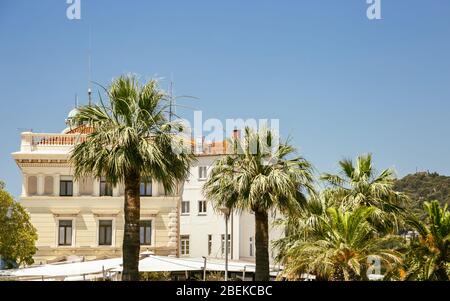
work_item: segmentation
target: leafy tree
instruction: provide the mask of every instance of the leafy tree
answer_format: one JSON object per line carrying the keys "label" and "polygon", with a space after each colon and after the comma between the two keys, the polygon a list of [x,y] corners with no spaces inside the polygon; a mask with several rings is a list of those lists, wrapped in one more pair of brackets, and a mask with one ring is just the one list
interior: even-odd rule
{"label": "leafy tree", "polygon": [[447,205],[441,207],[438,201],[424,202],[424,209],[427,214],[425,222],[414,216],[410,216],[407,221],[418,233],[418,238],[411,241],[409,251],[406,255],[405,266],[402,274],[404,279],[411,280],[433,280],[448,281],[450,277],[450,213],[447,209]]}
{"label": "leafy tree", "polygon": [[70,161],[73,165],[75,177],[79,178],[93,174],[96,178],[105,177],[113,186],[121,182],[125,184],[124,212],[125,222],[123,246],[123,280],[139,280],[138,264],[140,247],[139,232],[140,208],[140,184],[142,179],[154,179],[162,183],[167,194],[175,192],[179,183],[185,179],[189,171],[190,162],[194,159],[190,151],[178,151],[183,150],[181,142],[176,140],[173,130],[178,125],[170,122],[167,117],[169,106],[167,94],[160,89],[156,80],[151,80],[142,86],[134,76],[122,76],[113,81],[109,89],[105,89],[109,102],[105,105],[101,99],[101,105],[86,106],[81,108],[75,118],[75,122],[79,124],[86,124],[92,128],[92,133],[88,134],[86,140],[76,145],[71,154]]}
{"label": "leafy tree", "polygon": [[378,228],[386,233],[397,231],[402,223],[402,215],[408,202],[408,198],[405,194],[398,192],[394,189],[395,180],[394,171],[391,169],[386,169],[377,175],[372,164],[372,154],[357,157],[356,164],[351,160],[346,159],[339,162],[341,170],[339,175],[325,173],[321,177],[330,187],[325,193],[332,194],[337,206],[341,207],[345,210],[357,208],[360,206],[372,207],[376,209],[372,213],[371,220]]}
{"label": "leafy tree", "polygon": [[33,263],[33,256],[36,251],[35,242],[37,239],[37,235],[36,230],[31,223],[29,215],[19,203],[15,202],[10,194],[2,188],[0,191],[0,256],[10,268],[11,263],[16,263],[20,265],[25,264],[29,265]]}
{"label": "leafy tree", "polygon": [[388,235],[384,236],[377,236],[377,230],[367,220],[376,208],[362,206],[354,210],[345,212],[340,208],[331,207],[326,210],[326,214],[318,218],[310,227],[309,235],[304,239],[295,241],[285,254],[285,268],[287,274],[296,275],[306,272],[315,274],[320,279],[340,281],[345,280],[367,280],[366,272],[372,264],[367,261],[372,258],[378,258],[385,266],[392,267],[401,262],[401,254],[395,249],[396,245],[400,246],[400,241],[398,237]]}
{"label": "leafy tree", "polygon": [[274,134],[266,129],[256,132],[246,127],[243,139],[234,139],[230,142],[234,149],[230,154],[215,162],[211,172],[203,189],[204,195],[213,201],[216,207],[227,207],[234,210],[243,210],[255,213],[255,227],[256,263],[255,280],[260,281],[269,280],[269,249],[268,213],[272,210],[277,210],[283,214],[288,215],[299,210],[301,202],[305,200],[304,190],[313,191],[311,164],[300,156],[293,156],[295,149],[287,143],[280,143],[276,148]]}

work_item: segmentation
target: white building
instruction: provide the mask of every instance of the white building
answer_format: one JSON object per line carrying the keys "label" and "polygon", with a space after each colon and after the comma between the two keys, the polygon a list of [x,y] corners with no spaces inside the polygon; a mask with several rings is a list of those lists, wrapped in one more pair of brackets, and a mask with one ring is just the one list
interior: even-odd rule
{"label": "white building", "polygon": [[[102,179],[88,178],[77,181],[73,178],[73,170],[68,161],[70,152],[74,145],[86,137],[86,127],[67,128],[61,133],[39,133],[25,132],[21,134],[21,149],[12,155],[23,175],[21,203],[29,211],[32,223],[38,230],[37,252],[35,258],[36,263],[63,260],[73,256],[79,256],[88,259],[100,259],[121,256],[124,224],[123,209],[124,188],[122,184],[113,187]],[[159,255],[220,258],[224,256],[225,223],[223,215],[214,211],[211,203],[202,196],[202,186],[214,161],[224,153],[224,143],[212,143],[202,146],[201,152],[197,155],[198,161],[191,168],[191,174],[179,191],[173,195],[166,195],[161,184],[155,181],[141,184],[141,249],[152,251]],[[254,219],[250,213],[234,214],[230,219],[230,259],[253,260],[255,252],[254,237]],[[270,239],[277,238],[281,235],[280,229],[272,229]],[[75,113],[71,112],[70,117]]]}
{"label": "white building", "polygon": [[[180,215],[180,242],[181,249],[180,256],[220,258],[225,258],[225,220],[224,215],[214,209],[213,204],[202,195],[202,188],[211,169],[215,160],[221,157],[217,149],[211,153],[207,151],[197,156],[197,160],[191,168],[190,176],[184,184],[182,195]],[[246,212],[238,213],[234,212],[229,219],[229,249],[230,259],[239,260],[254,261],[255,251],[255,226],[254,215]],[[282,228],[270,226],[274,220],[275,216],[269,225],[270,231],[269,236],[271,240],[281,238],[284,232]],[[189,249],[187,255],[184,246],[189,243]],[[270,252],[271,258],[275,257]]]}

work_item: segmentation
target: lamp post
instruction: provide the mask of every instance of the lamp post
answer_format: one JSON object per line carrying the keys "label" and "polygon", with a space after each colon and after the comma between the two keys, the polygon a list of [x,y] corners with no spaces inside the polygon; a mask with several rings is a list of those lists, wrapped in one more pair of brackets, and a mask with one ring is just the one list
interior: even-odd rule
{"label": "lamp post", "polygon": [[203,273],[203,281],[206,281],[206,270],[207,258],[204,256],[202,256],[204,260]]}
{"label": "lamp post", "polygon": [[228,221],[230,213],[230,209],[226,207],[221,207],[220,210],[224,215],[225,217],[225,281],[228,281]]}

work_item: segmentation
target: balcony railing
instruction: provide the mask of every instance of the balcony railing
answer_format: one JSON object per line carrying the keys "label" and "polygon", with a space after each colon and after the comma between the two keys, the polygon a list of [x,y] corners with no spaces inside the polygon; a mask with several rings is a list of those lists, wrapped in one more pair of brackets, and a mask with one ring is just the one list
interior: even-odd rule
{"label": "balcony railing", "polygon": [[85,141],[87,135],[83,134],[62,134],[42,133],[38,133],[25,132],[22,133],[21,150],[24,151],[33,151],[56,148],[69,148],[73,146],[78,143]]}
{"label": "balcony railing", "polygon": [[[65,134],[39,133],[25,132],[21,134],[21,151],[25,152],[34,151],[56,150],[67,151],[77,144],[85,141],[87,137],[87,134],[73,133],[75,134]],[[225,142],[227,141],[213,142],[207,142],[201,141],[198,146],[194,141],[191,145],[191,152],[197,155],[223,155],[229,153],[230,145]]]}

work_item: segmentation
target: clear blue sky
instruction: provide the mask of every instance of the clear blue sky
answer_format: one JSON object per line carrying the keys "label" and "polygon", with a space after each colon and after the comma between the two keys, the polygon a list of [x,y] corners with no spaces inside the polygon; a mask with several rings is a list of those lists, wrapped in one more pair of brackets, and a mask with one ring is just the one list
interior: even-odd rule
{"label": "clear blue sky", "polygon": [[[105,85],[120,74],[132,72],[148,77],[156,75],[168,78],[173,74],[176,94],[191,94],[201,99],[188,104],[202,110],[205,118],[279,118],[282,134],[292,136],[293,142],[320,172],[336,172],[338,160],[372,151],[377,168],[394,167],[400,176],[419,170],[428,170],[450,175],[450,0],[382,0],[382,20],[370,21],[366,18],[366,0],[255,1],[230,0],[224,1],[169,1],[81,0],[81,20],[73,21],[66,19],[66,0],[27,1],[23,0],[0,0],[0,96],[1,106],[0,179],[6,180],[8,189],[15,195],[20,194],[20,172],[9,154],[19,149],[21,129],[31,128],[40,132],[60,132],[64,127],[64,120],[73,105],[76,92],[85,103],[88,78],[87,57],[89,45],[89,28],[92,27],[92,79]],[[186,110],[182,113],[189,118],[192,112]]]}

